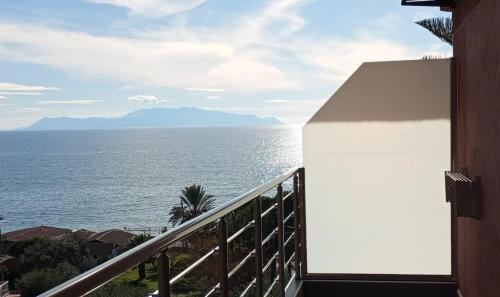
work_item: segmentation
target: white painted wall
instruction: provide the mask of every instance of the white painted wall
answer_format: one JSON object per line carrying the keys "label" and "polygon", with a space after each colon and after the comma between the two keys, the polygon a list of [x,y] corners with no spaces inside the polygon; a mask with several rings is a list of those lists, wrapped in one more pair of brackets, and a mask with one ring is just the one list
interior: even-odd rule
{"label": "white painted wall", "polygon": [[304,163],[306,176],[306,212],[308,273],[384,274],[451,274],[450,208],[445,201],[444,171],[450,169],[450,60],[408,61],[364,63],[303,128]]}

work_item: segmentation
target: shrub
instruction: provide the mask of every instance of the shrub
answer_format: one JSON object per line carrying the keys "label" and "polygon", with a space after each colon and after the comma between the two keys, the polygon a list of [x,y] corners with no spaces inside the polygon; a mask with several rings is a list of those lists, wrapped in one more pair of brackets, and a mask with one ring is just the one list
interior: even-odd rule
{"label": "shrub", "polygon": [[19,288],[23,297],[27,297],[36,296],[68,280],[77,275],[78,275],[79,271],[73,266],[65,262],[59,264],[54,268],[50,268],[36,269],[24,274],[21,278],[19,282]]}
{"label": "shrub", "polygon": [[65,262],[83,271],[84,266],[84,259],[86,254],[86,250],[84,245],[77,241],[73,240],[56,241],[45,239],[37,239],[32,241],[27,242],[27,244],[22,246],[22,253],[20,256],[20,267],[21,273],[29,272],[35,269],[39,270],[49,268],[55,268],[59,264]]}

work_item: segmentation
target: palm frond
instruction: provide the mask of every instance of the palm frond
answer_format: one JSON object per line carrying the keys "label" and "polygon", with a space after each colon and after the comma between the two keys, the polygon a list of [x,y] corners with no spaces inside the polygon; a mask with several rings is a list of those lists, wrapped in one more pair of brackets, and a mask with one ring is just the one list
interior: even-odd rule
{"label": "palm frond", "polygon": [[186,187],[181,190],[181,193],[178,197],[180,201],[180,205],[172,207],[169,214],[170,216],[169,222],[175,225],[182,223],[191,219],[197,216],[214,208],[215,206],[215,200],[213,195],[207,194],[203,187],[200,185],[193,184],[193,185]]}
{"label": "palm frond", "polygon": [[441,17],[436,17],[438,18],[433,18],[421,20],[416,22],[416,24],[420,25],[429,31],[443,41],[453,46],[453,30],[452,19],[449,17],[445,18]]}

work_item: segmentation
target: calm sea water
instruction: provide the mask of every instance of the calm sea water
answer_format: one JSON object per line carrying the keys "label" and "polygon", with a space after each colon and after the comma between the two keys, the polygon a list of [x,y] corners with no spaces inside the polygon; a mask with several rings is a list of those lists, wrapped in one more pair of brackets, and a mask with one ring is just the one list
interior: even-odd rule
{"label": "calm sea water", "polygon": [[0,215],[5,217],[0,226],[3,232],[42,224],[76,229],[81,228],[96,230],[127,227],[131,228],[158,227],[167,225],[169,208],[176,203],[181,189],[185,186],[195,183],[203,185],[209,193],[215,195],[218,204],[226,202],[301,163],[300,128],[259,127],[255,128],[188,128],[74,131],[28,131],[0,132]]}

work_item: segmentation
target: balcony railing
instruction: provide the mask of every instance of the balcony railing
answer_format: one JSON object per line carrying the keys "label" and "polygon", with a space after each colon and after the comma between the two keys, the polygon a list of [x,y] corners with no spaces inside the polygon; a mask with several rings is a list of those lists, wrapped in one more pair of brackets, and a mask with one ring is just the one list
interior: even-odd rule
{"label": "balcony railing", "polygon": [[[219,296],[228,297],[231,292],[230,284],[233,277],[243,269],[249,269],[247,264],[254,262],[253,280],[242,286],[242,290],[238,291],[238,296],[285,296],[285,292],[296,280],[301,279],[303,272],[302,256],[304,251],[303,239],[303,218],[302,214],[304,202],[304,168],[294,169],[251,191],[144,243],[40,295],[44,297],[67,296],[83,296],[109,282],[119,275],[142,263],[147,259],[153,257],[157,257],[158,281],[157,296],[164,297],[170,296],[172,287],[192,271],[206,263],[211,257],[217,257],[217,265],[218,282],[210,289],[201,296]],[[168,249],[203,228],[216,229],[218,245],[213,247],[196,261],[175,276],[170,276],[170,259]],[[238,263],[231,263],[230,247],[231,243],[253,228],[253,248]],[[253,210],[253,218],[242,227],[230,234],[227,230],[234,229],[228,217],[237,210],[250,205]],[[277,223],[268,234],[263,234],[263,222],[271,216],[275,216],[272,221]],[[276,189],[276,197],[266,199],[267,208],[263,210],[263,198],[265,194]],[[271,281],[264,281],[264,274],[270,272]],[[269,246],[272,250],[269,257],[264,257],[264,252],[269,253]],[[289,191],[284,190],[285,186],[291,187]]]}
{"label": "balcony railing", "polygon": [[6,280],[4,283],[0,282],[0,297],[3,297],[8,295],[9,293],[8,283]]}

